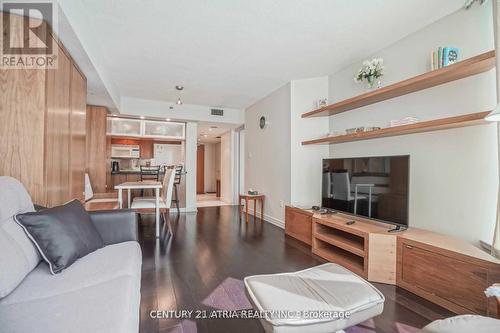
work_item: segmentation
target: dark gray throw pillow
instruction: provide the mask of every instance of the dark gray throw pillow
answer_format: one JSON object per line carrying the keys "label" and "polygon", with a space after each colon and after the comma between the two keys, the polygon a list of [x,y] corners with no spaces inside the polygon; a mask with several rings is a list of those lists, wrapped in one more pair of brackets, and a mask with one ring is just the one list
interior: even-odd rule
{"label": "dark gray throw pillow", "polygon": [[81,203],[77,200],[74,200],[61,206],[28,213],[15,215],[15,220],[24,230],[30,239],[32,240],[44,259],[49,265],[52,274],[58,273],[72,264],[78,259],[104,246],[104,242]]}

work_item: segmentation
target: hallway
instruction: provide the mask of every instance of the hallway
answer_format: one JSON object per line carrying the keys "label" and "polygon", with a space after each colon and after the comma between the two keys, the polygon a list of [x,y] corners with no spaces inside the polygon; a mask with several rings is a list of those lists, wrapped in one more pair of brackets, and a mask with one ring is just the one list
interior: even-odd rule
{"label": "hallway", "polygon": [[198,194],[197,197],[197,207],[209,207],[226,206],[230,206],[231,204],[225,202],[220,200],[220,198],[216,197],[216,193],[206,193],[204,194]]}

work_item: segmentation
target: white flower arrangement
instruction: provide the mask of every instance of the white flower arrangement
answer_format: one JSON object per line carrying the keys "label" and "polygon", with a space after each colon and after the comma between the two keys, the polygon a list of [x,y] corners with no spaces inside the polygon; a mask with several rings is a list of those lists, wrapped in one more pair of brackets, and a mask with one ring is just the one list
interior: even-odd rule
{"label": "white flower arrangement", "polygon": [[371,60],[367,60],[363,61],[362,66],[359,70],[358,73],[354,79],[357,83],[366,80],[371,88],[375,82],[375,80],[383,76],[383,72],[384,68],[383,63],[383,58],[374,58]]}

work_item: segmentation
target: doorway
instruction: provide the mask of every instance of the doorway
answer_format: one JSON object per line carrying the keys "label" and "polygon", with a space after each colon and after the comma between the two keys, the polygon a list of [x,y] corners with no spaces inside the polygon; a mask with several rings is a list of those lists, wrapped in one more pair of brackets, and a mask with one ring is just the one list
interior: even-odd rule
{"label": "doorway", "polygon": [[236,204],[237,199],[235,194],[238,183],[234,181],[238,170],[238,162],[236,134],[235,130],[239,126],[232,124],[223,124],[219,123],[199,122],[198,127],[197,163],[197,179],[196,183],[197,193],[197,207],[203,207],[233,205]]}

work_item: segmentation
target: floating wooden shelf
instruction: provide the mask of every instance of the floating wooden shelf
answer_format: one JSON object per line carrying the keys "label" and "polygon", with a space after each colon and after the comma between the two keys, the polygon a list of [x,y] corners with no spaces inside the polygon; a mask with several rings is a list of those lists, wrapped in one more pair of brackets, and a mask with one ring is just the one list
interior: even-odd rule
{"label": "floating wooden shelf", "polygon": [[316,110],[308,112],[302,115],[302,118],[324,116],[329,116],[362,107],[382,101],[425,89],[485,72],[495,67],[495,51],[490,51],[485,53],[478,55],[449,66],[422,74],[406,80],[378,89],[338,102]]}
{"label": "floating wooden shelf", "polygon": [[484,124],[489,123],[483,119],[490,111],[481,112],[434,120],[420,122],[413,124],[401,126],[385,128],[379,130],[364,132],[335,136],[331,136],[302,142],[302,145],[323,144],[333,144],[358,141],[378,138],[395,136],[434,131]]}

